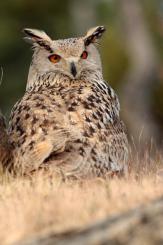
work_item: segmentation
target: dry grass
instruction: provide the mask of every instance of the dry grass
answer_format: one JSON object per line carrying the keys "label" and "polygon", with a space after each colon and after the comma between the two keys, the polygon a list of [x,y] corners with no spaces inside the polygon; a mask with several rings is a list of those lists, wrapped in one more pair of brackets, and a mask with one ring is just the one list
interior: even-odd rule
{"label": "dry grass", "polygon": [[3,241],[3,245],[7,244],[11,244],[16,241],[32,236],[36,233],[40,232],[42,233],[51,230],[55,231],[57,233],[67,230],[77,228],[81,228],[89,224],[99,220],[107,216],[121,212],[145,203],[157,197],[163,196],[163,183],[160,178],[156,175],[156,172],[159,167],[162,160],[159,156],[154,160],[144,158],[140,161],[136,156],[134,161],[132,158],[134,166],[128,179],[114,179],[105,181],[101,179],[92,180],[80,182],[63,183],[59,178],[54,177],[50,178],[40,173],[30,178],[7,179],[4,175],[1,180],[0,191],[0,241]]}

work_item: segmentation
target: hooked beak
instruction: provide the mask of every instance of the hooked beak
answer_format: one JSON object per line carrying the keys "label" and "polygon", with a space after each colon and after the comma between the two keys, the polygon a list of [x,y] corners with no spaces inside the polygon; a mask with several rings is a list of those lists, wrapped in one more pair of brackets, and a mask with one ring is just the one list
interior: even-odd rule
{"label": "hooked beak", "polygon": [[74,62],[71,62],[70,67],[71,74],[72,74],[75,78],[77,74],[77,70]]}

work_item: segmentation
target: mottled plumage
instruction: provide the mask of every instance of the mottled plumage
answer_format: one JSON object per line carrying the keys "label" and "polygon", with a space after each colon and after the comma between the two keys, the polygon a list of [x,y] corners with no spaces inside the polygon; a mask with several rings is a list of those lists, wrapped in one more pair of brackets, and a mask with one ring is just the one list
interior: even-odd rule
{"label": "mottled plumage", "polygon": [[12,147],[12,152],[13,160],[8,162],[6,166],[15,172],[28,173],[43,167],[54,169],[54,171],[60,171],[66,176],[88,177],[99,176],[106,176],[127,171],[127,160],[128,154],[126,133],[122,122],[119,117],[120,106],[117,96],[112,88],[103,80],[100,56],[94,42],[103,34],[104,27],[97,27],[92,29],[83,37],[52,41],[50,37],[43,32],[37,30],[25,29],[28,41],[33,42],[34,52],[28,78],[26,92],[20,101],[16,103],[11,114],[8,132],[9,140]]}

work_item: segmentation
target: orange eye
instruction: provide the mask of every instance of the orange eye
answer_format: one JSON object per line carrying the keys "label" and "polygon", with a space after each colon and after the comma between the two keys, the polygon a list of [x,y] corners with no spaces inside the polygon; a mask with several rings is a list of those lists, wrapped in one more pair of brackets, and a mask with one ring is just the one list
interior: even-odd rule
{"label": "orange eye", "polygon": [[60,61],[61,58],[62,57],[56,54],[53,54],[48,57],[49,59],[52,63],[56,63]]}
{"label": "orange eye", "polygon": [[82,59],[87,59],[88,55],[88,52],[87,51],[83,51],[82,55],[81,56]]}

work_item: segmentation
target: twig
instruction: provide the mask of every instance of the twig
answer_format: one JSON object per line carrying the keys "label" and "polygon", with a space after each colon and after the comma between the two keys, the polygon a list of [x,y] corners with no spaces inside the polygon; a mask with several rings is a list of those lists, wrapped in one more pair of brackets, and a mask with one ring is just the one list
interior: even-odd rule
{"label": "twig", "polygon": [[3,78],[3,73],[4,75],[3,68],[1,66],[0,70],[1,68],[1,73],[0,82],[0,86],[1,86]]}

